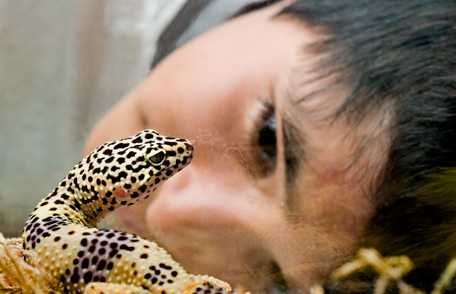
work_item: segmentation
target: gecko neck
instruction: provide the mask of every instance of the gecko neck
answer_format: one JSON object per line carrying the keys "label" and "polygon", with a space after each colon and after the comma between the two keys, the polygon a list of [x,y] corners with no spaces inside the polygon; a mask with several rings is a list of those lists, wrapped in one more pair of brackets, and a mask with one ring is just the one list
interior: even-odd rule
{"label": "gecko neck", "polygon": [[[97,223],[109,213],[122,206],[133,205],[132,201],[120,201],[114,196],[112,191],[116,189],[109,187],[104,190],[90,190],[85,187],[81,187],[77,180],[73,180],[67,189],[66,193],[71,193],[68,195],[75,195],[69,199],[68,204],[73,210],[76,209],[81,216],[80,222],[84,225],[90,227],[95,227]],[[135,199],[140,201],[140,196]]]}
{"label": "gecko neck", "polygon": [[83,191],[77,188],[75,195],[72,200],[74,206],[78,208],[81,215],[84,220],[84,225],[90,227],[95,227],[98,222],[105,217],[108,212],[108,210],[103,203],[103,196],[96,192],[92,191]]}
{"label": "gecko neck", "polygon": [[98,221],[106,215],[107,211],[104,207],[100,196],[92,191],[82,190],[76,178],[69,176],[62,180],[52,193],[47,197],[48,201],[54,202],[56,204],[62,204],[60,214],[74,223],[78,223],[88,227],[95,227]]}

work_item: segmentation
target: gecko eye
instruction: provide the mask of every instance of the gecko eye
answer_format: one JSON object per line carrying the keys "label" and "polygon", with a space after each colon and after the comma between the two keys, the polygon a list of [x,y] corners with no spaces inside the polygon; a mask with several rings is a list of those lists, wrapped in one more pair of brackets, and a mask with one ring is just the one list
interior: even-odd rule
{"label": "gecko eye", "polygon": [[160,151],[156,153],[149,157],[148,156],[148,160],[152,163],[151,164],[156,166],[161,165],[164,161],[166,157],[166,155],[164,151]]}

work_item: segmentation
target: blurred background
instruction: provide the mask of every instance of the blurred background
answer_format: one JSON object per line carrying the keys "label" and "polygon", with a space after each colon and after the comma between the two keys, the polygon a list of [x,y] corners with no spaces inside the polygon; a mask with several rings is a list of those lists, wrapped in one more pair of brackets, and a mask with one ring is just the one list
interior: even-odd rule
{"label": "blurred background", "polygon": [[78,160],[87,135],[97,120],[116,102],[148,74],[150,62],[154,54],[156,41],[160,33],[181,7],[186,0],[68,0],[64,1],[44,0],[0,0],[0,231],[7,236],[18,236],[27,215],[41,198],[45,196]]}

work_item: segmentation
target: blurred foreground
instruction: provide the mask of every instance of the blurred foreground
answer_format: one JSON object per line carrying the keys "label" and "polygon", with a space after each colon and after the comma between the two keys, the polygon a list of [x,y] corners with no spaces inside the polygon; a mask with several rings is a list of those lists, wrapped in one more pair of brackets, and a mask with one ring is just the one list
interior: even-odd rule
{"label": "blurred foreground", "polygon": [[[389,289],[396,288],[400,294],[425,294],[425,292],[406,283],[403,278],[413,269],[413,263],[407,256],[382,257],[375,249],[360,249],[354,260],[345,264],[334,271],[328,283],[332,284],[337,283],[340,289],[344,288],[343,284],[348,283],[346,288],[348,293],[355,289],[357,293],[364,293],[368,290],[373,290],[374,294],[390,293]],[[0,232],[0,292],[31,294],[41,294],[50,293],[54,290],[48,287],[45,274],[38,266],[38,257],[32,252],[23,250],[21,238],[5,239]],[[438,281],[434,284],[434,288],[431,294],[445,294],[456,273],[456,259],[452,259]],[[83,294],[98,293],[112,294],[119,293],[119,288],[111,289],[102,283],[90,283]],[[357,282],[349,279],[350,277],[366,270],[375,272],[376,278],[368,285],[365,281]],[[316,285],[310,289],[310,294],[325,294],[325,289],[320,285]],[[127,292],[133,294],[145,294],[149,292],[138,287],[137,292]],[[245,293],[242,289],[238,288],[239,293]],[[23,261],[26,256],[27,262]]]}

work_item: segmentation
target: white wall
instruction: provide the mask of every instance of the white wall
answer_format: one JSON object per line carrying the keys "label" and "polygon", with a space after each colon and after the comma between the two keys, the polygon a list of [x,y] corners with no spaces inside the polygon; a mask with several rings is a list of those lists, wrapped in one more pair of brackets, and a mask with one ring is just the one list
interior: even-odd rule
{"label": "white wall", "polygon": [[185,0],[67,0],[63,1],[47,0],[0,0],[0,231],[8,235],[18,235],[28,213],[41,198],[45,196],[79,158],[81,149],[90,129],[98,118],[136,84],[146,76],[158,35]]}

